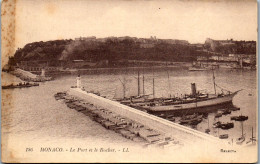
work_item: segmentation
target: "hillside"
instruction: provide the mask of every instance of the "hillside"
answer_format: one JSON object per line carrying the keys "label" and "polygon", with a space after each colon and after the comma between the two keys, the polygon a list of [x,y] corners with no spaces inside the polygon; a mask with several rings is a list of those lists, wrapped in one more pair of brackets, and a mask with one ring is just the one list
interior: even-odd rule
{"label": "hillside", "polygon": [[36,42],[25,45],[24,47],[17,50],[14,55],[14,62],[37,60],[89,60],[95,62],[102,60],[114,61],[121,60],[129,59],[134,60],[158,60],[189,61],[195,60],[196,51],[194,47],[189,46],[189,42],[178,42],[178,40],[173,43],[168,40],[155,40],[147,39],[135,40],[131,38],[121,39],[114,39],[109,38],[101,41],[97,39],[91,40],[59,40],[44,42]]}
{"label": "hillside", "polygon": [[88,37],[86,38],[77,38],[74,40],[58,40],[43,42],[38,42],[30,43],[19,49],[15,52],[14,57],[9,59],[9,64],[14,65],[23,61],[32,61],[36,60],[41,61],[51,61],[53,64],[56,61],[65,61],[82,60],[96,62],[107,60],[109,64],[124,60],[141,60],[164,61],[189,62],[195,61],[198,55],[208,55],[207,51],[223,54],[239,53],[242,54],[256,54],[256,41],[251,41],[247,42],[243,41],[223,40],[219,40],[207,39],[204,44],[189,44],[188,41],[183,40],[163,39],[156,39],[156,37],[146,38],[124,37],[112,37],[104,38]]}

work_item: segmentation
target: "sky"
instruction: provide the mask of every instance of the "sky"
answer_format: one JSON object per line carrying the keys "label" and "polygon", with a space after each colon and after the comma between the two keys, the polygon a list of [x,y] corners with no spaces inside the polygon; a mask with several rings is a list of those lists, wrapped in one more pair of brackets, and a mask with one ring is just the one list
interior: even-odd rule
{"label": "sky", "polygon": [[80,37],[95,36],[99,38],[114,36],[118,37],[125,36],[149,38],[151,36],[155,36],[162,39],[177,39],[186,40],[192,43],[204,43],[207,37],[218,40],[232,39],[237,40],[257,40],[257,5],[256,1],[244,0],[198,0],[194,1],[190,0],[133,0],[17,0],[16,10],[15,47],[22,48],[25,44],[37,41],[45,41],[59,39],[73,39]]}

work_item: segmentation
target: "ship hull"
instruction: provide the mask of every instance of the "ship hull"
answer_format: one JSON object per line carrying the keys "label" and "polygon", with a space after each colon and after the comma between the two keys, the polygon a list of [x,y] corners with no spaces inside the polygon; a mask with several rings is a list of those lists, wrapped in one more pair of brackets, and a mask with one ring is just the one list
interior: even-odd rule
{"label": "ship hull", "polygon": [[232,103],[233,96],[234,97],[237,93],[238,91],[233,93],[232,94],[226,95],[222,97],[218,97],[201,101],[189,103],[179,104],[171,105],[159,106],[149,107],[145,109],[149,111],[151,112],[155,112],[172,111],[176,111],[188,109],[194,109],[207,107],[220,105],[223,104]]}

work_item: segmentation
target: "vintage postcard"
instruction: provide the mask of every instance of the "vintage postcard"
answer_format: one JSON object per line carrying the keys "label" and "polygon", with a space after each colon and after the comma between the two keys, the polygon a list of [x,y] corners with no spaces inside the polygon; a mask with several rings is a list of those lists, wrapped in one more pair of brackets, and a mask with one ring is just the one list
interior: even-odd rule
{"label": "vintage postcard", "polygon": [[2,162],[40,163],[105,162],[109,163],[126,162],[171,162],[210,163],[257,162],[258,146],[258,128],[257,33],[257,1],[253,0],[111,0],[3,0],[1,14],[2,18],[1,57],[1,107],[2,111],[1,124],[1,138]]}

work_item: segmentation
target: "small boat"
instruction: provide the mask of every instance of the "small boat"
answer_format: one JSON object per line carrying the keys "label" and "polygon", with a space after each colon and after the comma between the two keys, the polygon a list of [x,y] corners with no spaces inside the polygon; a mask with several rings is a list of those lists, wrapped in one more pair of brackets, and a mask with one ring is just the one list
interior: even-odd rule
{"label": "small boat", "polygon": [[2,89],[7,89],[22,88],[26,88],[35,86],[39,86],[39,84],[37,83],[30,83],[26,82],[28,83],[20,83],[16,85],[11,84],[6,86],[2,86]]}
{"label": "small boat", "polygon": [[236,111],[241,109],[237,107],[236,107],[230,108],[231,111]]}
{"label": "small boat", "polygon": [[219,120],[217,123],[216,121],[213,125],[214,128],[220,128],[222,124]]}
{"label": "small boat", "polygon": [[198,118],[198,119],[190,121],[188,124],[191,125],[196,125],[200,123],[201,121],[202,123],[202,118]]}
{"label": "small boat", "polygon": [[208,133],[209,135],[210,129],[205,129],[205,133]]}
{"label": "small boat", "polygon": [[248,120],[248,116],[245,116],[241,115],[239,116],[233,116],[232,115],[231,120],[239,121],[243,121]]}
{"label": "small boat", "polygon": [[56,100],[65,99],[66,93],[67,92],[59,92],[54,95],[54,96]]}
{"label": "small boat", "polygon": [[215,117],[216,118],[218,118],[222,116],[222,113],[220,112],[216,114]]}
{"label": "small boat", "polygon": [[231,110],[224,110],[222,113],[222,115],[224,115],[231,114]]}
{"label": "small boat", "polygon": [[227,124],[222,123],[220,126],[220,128],[226,130],[234,127],[234,123],[225,123]]}
{"label": "small boat", "polygon": [[223,134],[218,136],[220,137],[218,138],[223,139],[227,139],[228,138],[228,134]]}
{"label": "small boat", "polygon": [[187,124],[196,125],[202,121],[202,115],[197,116],[199,115],[196,114],[194,114],[190,116],[185,116],[181,118],[180,123],[181,124]]}

